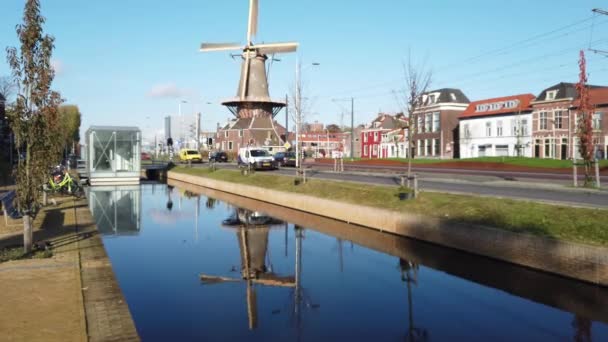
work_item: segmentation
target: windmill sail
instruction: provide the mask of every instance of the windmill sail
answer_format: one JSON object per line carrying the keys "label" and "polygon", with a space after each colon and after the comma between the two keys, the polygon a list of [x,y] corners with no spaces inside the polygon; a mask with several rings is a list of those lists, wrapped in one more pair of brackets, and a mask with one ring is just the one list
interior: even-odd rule
{"label": "windmill sail", "polygon": [[287,42],[285,43],[276,43],[264,44],[256,45],[255,47],[258,53],[266,55],[270,54],[295,52],[299,45],[297,42]]}
{"label": "windmill sail", "polygon": [[258,0],[250,0],[249,18],[248,27],[247,44],[251,46],[252,37],[257,35],[258,21]]}
{"label": "windmill sail", "polygon": [[217,51],[234,50],[239,50],[243,49],[243,45],[236,43],[202,43],[200,46],[200,51],[203,52]]}

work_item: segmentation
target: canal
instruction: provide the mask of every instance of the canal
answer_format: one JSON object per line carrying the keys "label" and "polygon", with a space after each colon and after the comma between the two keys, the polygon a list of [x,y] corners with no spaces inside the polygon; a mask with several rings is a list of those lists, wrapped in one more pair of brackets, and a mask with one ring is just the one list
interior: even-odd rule
{"label": "canal", "polygon": [[263,341],[286,340],[365,340],[384,341],[507,340],[530,341],[549,340],[608,341],[608,293],[606,289],[429,244],[390,235],[257,201],[171,181],[170,185],[146,184],[135,187],[92,187],[89,193],[89,204],[142,341],[241,340]]}

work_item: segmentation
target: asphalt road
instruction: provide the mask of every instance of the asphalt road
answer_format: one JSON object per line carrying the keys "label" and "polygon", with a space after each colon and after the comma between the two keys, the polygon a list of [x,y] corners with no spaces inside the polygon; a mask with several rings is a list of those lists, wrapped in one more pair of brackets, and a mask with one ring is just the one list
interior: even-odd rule
{"label": "asphalt road", "polygon": [[[518,199],[576,206],[608,209],[608,191],[604,190],[600,191],[594,190],[575,189],[567,188],[563,185],[555,185],[555,181],[546,178],[546,182],[537,181],[532,182],[516,181],[506,181],[499,177],[483,175],[483,176],[467,174],[458,177],[453,174],[439,173],[420,174],[419,187],[424,191],[430,191],[487,196]],[[336,173],[313,168],[307,171],[309,176],[313,178],[358,182],[372,184],[393,185],[397,186],[400,180],[396,174],[376,174],[361,172],[354,172]],[[268,171],[258,171],[268,173],[276,173],[284,175],[295,176],[295,168],[281,168],[280,170]],[[222,168],[237,168],[236,164],[215,164]],[[207,164],[203,164],[199,167],[207,167]]]}

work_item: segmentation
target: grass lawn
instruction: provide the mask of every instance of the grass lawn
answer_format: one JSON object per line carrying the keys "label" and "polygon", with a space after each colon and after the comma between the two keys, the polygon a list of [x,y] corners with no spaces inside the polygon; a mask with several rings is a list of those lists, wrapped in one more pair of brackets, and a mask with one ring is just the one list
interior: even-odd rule
{"label": "grass lawn", "polygon": [[[413,159],[411,164],[429,164],[442,163],[465,162],[489,162],[509,165],[513,165],[537,168],[572,168],[572,162],[568,160],[544,159],[520,157],[479,157],[481,158],[457,159],[447,159],[443,160],[439,159]],[[390,158],[386,160],[392,160],[407,163],[407,158]],[[602,160],[600,163],[600,167],[608,167],[608,160]],[[354,161],[366,160],[367,159],[355,158]],[[349,159],[345,158],[345,162],[349,162]]]}
{"label": "grass lawn", "polygon": [[303,185],[294,186],[294,178],[259,172],[246,177],[233,170],[221,170],[211,171],[207,168],[191,168],[175,167],[172,171],[219,180],[308,195],[362,205],[421,214],[453,221],[485,225],[517,232],[524,232],[536,235],[589,244],[608,246],[608,210],[564,207],[524,201],[483,197],[422,192],[416,201],[400,201],[397,196],[397,186],[393,187],[346,182],[329,181],[314,179]]}

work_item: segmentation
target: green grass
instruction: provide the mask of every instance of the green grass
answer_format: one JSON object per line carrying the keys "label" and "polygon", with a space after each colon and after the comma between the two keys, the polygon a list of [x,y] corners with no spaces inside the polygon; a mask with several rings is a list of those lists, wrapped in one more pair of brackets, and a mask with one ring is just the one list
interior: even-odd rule
{"label": "green grass", "polygon": [[[538,158],[516,157],[481,157],[479,158],[457,159],[413,159],[411,164],[430,164],[443,163],[466,162],[489,162],[507,165],[512,165],[539,168],[571,168],[573,163],[569,160],[543,159]],[[406,163],[409,161],[405,158],[390,158],[387,160],[391,160]],[[600,160],[600,167],[608,167],[608,160]],[[354,158],[354,161],[368,160],[369,159]],[[345,159],[346,163],[350,161],[349,159]]]}
{"label": "green grass", "polygon": [[0,263],[9,261],[13,260],[32,259],[36,259],[49,258],[53,255],[51,250],[34,250],[30,253],[25,253],[22,247],[15,247],[13,248],[8,248],[0,250]]}
{"label": "green grass", "polygon": [[400,201],[397,196],[397,186],[393,187],[346,182],[328,181],[313,179],[306,184],[294,186],[294,178],[259,172],[249,176],[242,176],[239,171],[227,170],[210,171],[206,168],[190,168],[176,167],[172,171],[219,180],[283,191],[303,194],[350,203],[420,214],[444,219],[450,221],[484,225],[516,232],[521,232],[564,240],[596,245],[608,246],[608,230],[607,226],[608,210],[564,207],[524,201],[483,197],[422,192],[417,200],[411,201]]}

